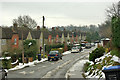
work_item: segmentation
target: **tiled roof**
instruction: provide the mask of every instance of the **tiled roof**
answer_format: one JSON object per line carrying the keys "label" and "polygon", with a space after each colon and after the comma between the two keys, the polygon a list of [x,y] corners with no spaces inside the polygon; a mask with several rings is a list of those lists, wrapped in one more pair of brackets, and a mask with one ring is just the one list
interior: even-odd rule
{"label": "tiled roof", "polygon": [[3,28],[2,29],[2,39],[11,39],[13,32],[12,34],[12,29],[10,28],[5,28],[7,27]]}

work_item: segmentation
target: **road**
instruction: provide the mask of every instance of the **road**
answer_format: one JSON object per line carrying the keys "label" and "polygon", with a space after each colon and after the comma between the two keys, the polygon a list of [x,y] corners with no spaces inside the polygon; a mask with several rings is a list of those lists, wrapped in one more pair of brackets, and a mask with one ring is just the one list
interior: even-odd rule
{"label": "road", "polygon": [[58,61],[46,61],[38,64],[34,66],[27,67],[23,69],[19,70],[13,71],[8,72],[8,78],[65,78],[65,73],[66,75],[67,70],[70,70],[68,69],[78,61],[81,60],[86,57],[89,53],[89,52],[93,50],[95,48],[90,48],[92,49],[86,49],[82,52],[78,53],[74,53],[68,54],[64,56],[63,55],[63,59]]}

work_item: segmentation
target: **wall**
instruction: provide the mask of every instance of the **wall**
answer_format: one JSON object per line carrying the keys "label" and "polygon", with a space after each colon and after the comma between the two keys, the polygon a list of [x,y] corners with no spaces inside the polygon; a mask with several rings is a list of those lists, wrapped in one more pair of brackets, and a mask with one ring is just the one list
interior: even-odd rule
{"label": "wall", "polygon": [[[8,40],[5,39],[1,39],[1,45],[2,43],[1,48],[1,52],[8,51],[12,49],[11,44],[11,39],[6,39]],[[3,40],[5,43],[3,45]]]}
{"label": "wall", "polygon": [[2,56],[2,52],[1,45],[2,33],[2,28],[0,26],[0,56]]}

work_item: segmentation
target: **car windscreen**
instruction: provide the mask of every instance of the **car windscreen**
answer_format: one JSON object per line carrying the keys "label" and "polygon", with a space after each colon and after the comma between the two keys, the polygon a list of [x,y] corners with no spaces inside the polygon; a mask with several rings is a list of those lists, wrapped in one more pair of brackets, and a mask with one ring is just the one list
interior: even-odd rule
{"label": "car windscreen", "polygon": [[71,48],[74,49],[78,49],[75,47]]}
{"label": "car windscreen", "polygon": [[56,52],[51,52],[48,54],[59,54]]}

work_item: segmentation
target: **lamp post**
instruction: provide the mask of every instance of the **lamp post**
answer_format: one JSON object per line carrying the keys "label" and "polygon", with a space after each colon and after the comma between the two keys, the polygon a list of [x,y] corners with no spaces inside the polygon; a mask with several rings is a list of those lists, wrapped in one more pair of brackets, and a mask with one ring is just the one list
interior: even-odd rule
{"label": "lamp post", "polygon": [[72,32],[73,42],[74,44],[74,32]]}

